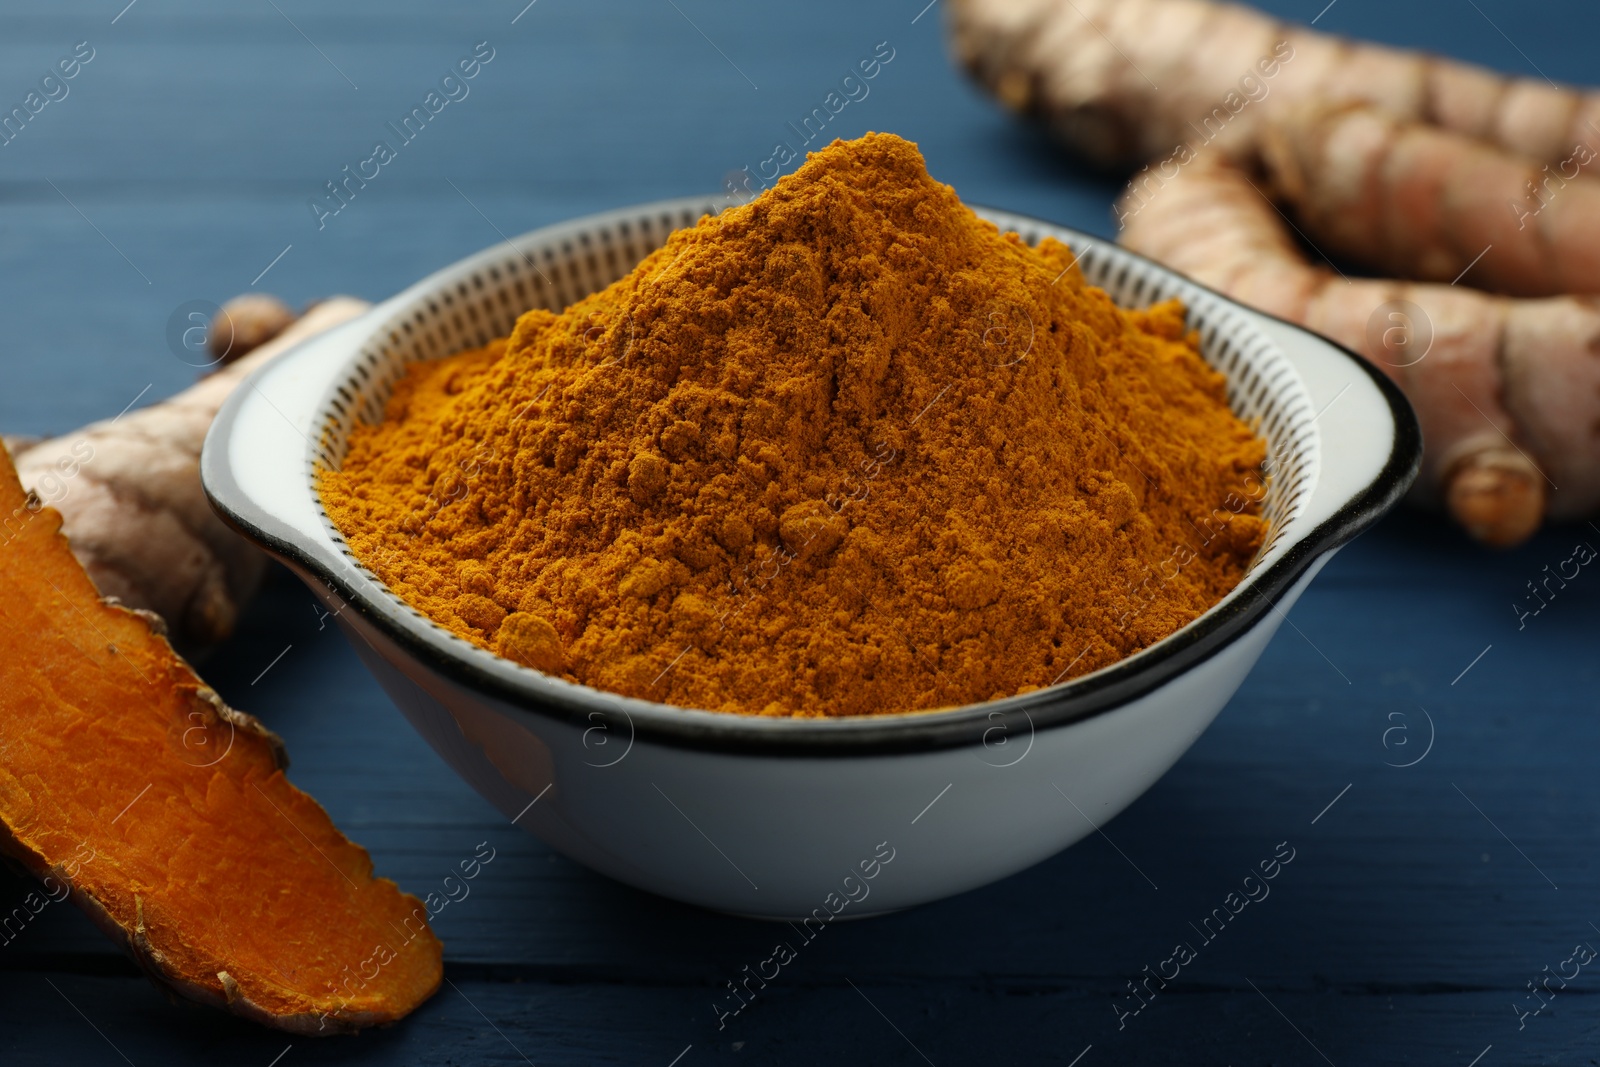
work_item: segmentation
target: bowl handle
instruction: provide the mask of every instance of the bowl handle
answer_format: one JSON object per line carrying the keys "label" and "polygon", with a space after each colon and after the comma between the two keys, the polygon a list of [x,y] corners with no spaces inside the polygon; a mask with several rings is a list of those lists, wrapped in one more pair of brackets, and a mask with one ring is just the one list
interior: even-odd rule
{"label": "bowl handle", "polygon": [[[328,535],[314,496],[305,489],[322,454],[320,412],[326,410],[329,394],[350,375],[350,366],[386,309],[382,304],[298,345],[248,376],[224,403],[206,435],[200,462],[201,481],[207,496],[223,519],[282,558],[296,558],[311,554],[322,564],[341,571],[349,564]],[[285,456],[300,456],[301,463],[285,462]]]}
{"label": "bowl handle", "polygon": [[1408,401],[1393,382],[1360,356],[1302,327],[1250,309],[1242,309],[1278,346],[1297,370],[1311,402],[1320,445],[1319,470],[1300,520],[1312,531],[1364,496],[1372,497],[1360,509],[1386,510],[1411,486],[1420,460],[1420,428]]}

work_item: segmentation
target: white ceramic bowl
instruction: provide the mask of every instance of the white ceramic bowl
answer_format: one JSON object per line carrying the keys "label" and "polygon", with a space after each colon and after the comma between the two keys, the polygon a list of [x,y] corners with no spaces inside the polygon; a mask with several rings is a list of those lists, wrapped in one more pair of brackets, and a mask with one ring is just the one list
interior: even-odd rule
{"label": "white ceramic bowl", "polygon": [[380,418],[387,393],[406,365],[501,337],[529,306],[560,308],[620,277],[670,233],[723,205],[699,197],[624,209],[531,233],[458,262],[265,367],[223,408],[206,441],[201,474],[213,504],[227,520],[294,570],[336,615],[361,657],[417,730],[464,779],[512,819],[576,861],[639,888],[727,912],[789,919],[881,913],[968,890],[1036,864],[1111,820],[1179,758],[1234,693],[1299,595],[1336,549],[1396,503],[1416,474],[1421,452],[1418,425],[1398,390],[1354,355],[1308,332],[1243,307],[1110,243],[1037,220],[991,211],[981,214],[1032,242],[1052,234],[1078,250],[1085,273],[1125,306],[1181,295],[1208,360],[1227,376],[1234,410],[1257,423],[1278,462],[1265,500],[1271,537],[1240,587],[1190,625],[1131,658],[1043,691],[955,709],[844,720],[772,720],[666,706],[566,683],[504,660],[450,633],[405,604],[353,558],[313,490],[316,467],[341,462],[351,425]]}

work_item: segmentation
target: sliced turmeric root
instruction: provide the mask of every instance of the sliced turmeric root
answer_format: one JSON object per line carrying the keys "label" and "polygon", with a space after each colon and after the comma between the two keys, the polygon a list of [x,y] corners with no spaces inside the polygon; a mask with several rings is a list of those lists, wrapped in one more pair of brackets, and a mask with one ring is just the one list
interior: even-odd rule
{"label": "sliced turmeric root", "polygon": [[0,849],[58,891],[60,886],[161,985],[182,996],[294,1033],[326,1034],[395,1021],[431,995],[442,979],[441,945],[426,924],[426,908],[387,880],[374,878],[368,854],[341,834],[319,804],[287,782],[282,744],[253,718],[226,707],[152,627],[151,616],[102,600],[60,532],[60,516],[23,491],[9,458],[0,450],[0,660]]}

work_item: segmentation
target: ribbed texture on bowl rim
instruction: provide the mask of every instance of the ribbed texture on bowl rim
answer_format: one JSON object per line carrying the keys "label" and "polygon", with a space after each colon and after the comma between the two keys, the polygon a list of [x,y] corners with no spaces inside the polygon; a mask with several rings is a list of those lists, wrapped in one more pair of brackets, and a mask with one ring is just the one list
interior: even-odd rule
{"label": "ribbed texture on bowl rim", "polygon": [[[560,310],[625,275],[674,231],[728,206],[724,199],[691,198],[625,209],[534,232],[493,247],[430,276],[397,297],[391,315],[375,326],[345,375],[326,395],[314,423],[322,428],[304,463],[306,481],[330,539],[358,570],[400,608],[456,642],[464,655],[497,657],[428,618],[397,595],[357,559],[322,505],[315,483],[318,468],[339,466],[354,425],[380,421],[393,388],[411,362],[444,357],[507,335],[522,312],[537,307]],[[1189,325],[1199,333],[1201,355],[1226,377],[1229,406],[1264,437],[1272,464],[1262,511],[1269,523],[1268,536],[1244,580],[1222,603],[1248,591],[1252,578],[1283,553],[1316,483],[1321,460],[1314,410],[1293,365],[1270,338],[1218,296],[1096,238],[1027,217],[976,207],[977,214],[1033,244],[1050,235],[1072,246],[1086,278],[1124,307],[1141,307],[1177,296],[1185,301]]]}

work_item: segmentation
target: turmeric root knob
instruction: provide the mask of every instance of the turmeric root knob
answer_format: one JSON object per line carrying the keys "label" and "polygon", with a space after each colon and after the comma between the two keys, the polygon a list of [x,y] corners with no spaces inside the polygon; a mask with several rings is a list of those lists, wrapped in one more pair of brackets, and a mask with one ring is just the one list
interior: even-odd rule
{"label": "turmeric root knob", "polygon": [[208,348],[222,366],[231,363],[283,333],[299,316],[279,298],[267,294],[245,293],[226,301],[213,318],[208,335]]}
{"label": "turmeric root knob", "polygon": [[1544,475],[1525,456],[1508,447],[1477,452],[1464,457],[1453,466],[1447,475],[1444,494],[1447,510],[1477,541],[1493,547],[1508,548],[1523,542],[1538,530],[1545,514],[1546,499]]}

